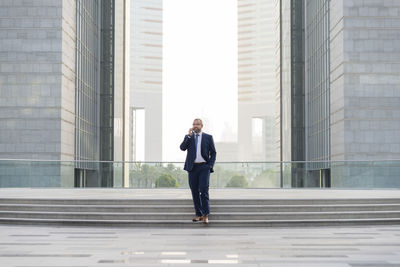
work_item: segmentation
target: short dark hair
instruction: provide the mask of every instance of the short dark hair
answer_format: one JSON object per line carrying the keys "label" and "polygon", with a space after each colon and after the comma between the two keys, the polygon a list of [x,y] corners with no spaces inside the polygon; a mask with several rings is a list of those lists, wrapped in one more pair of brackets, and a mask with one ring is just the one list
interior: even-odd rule
{"label": "short dark hair", "polygon": [[201,119],[200,118],[196,118],[196,119],[195,118],[193,122],[195,122],[197,120],[200,121],[201,125],[203,125],[203,123]]}

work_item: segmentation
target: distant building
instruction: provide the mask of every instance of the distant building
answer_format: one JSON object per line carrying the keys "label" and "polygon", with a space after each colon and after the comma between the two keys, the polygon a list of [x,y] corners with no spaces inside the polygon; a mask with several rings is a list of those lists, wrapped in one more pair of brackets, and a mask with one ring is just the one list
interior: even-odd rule
{"label": "distant building", "polygon": [[240,161],[276,161],[280,152],[277,149],[277,132],[276,118],[277,114],[276,89],[276,77],[275,72],[276,64],[275,48],[277,35],[276,33],[277,29],[275,24],[276,18],[276,14],[279,10],[274,1],[246,0],[238,0],[238,127],[238,153]]}
{"label": "distant building", "polygon": [[[130,78],[131,82],[130,89],[131,96],[130,105],[130,113],[131,117],[130,126],[130,150],[131,148],[130,160],[162,161],[162,145],[163,127],[162,112],[163,108],[162,97],[162,68],[163,56],[162,52],[163,48],[163,32],[162,28],[163,22],[163,15],[162,0],[131,0],[131,19],[130,68]],[[143,146],[140,152],[137,147]],[[145,155],[138,155],[141,151]]]}
{"label": "distant building", "polygon": [[239,161],[238,156],[238,144],[235,142],[215,142],[215,146],[217,151],[217,154],[218,162],[235,162]]}

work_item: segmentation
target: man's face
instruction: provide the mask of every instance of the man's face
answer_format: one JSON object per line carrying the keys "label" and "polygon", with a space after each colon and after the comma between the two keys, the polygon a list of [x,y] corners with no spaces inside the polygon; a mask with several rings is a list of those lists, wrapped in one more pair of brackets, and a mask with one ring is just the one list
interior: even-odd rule
{"label": "man's face", "polygon": [[193,123],[193,130],[197,133],[201,132],[201,130],[203,126],[199,120],[195,120]]}

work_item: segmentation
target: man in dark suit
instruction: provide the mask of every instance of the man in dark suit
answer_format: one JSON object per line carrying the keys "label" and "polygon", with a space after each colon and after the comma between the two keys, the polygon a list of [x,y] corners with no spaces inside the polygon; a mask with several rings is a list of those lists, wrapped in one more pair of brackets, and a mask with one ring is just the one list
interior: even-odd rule
{"label": "man in dark suit", "polygon": [[193,128],[189,128],[189,133],[185,136],[180,148],[183,151],[187,150],[187,154],[185,163],[184,170],[188,171],[189,180],[189,184],[191,191],[196,215],[193,219],[194,222],[198,222],[202,221],[203,223],[208,224],[209,220],[208,216],[210,212],[209,201],[209,185],[210,173],[214,172],[213,167],[216,160],[216,152],[212,136],[201,131],[203,126],[201,119],[195,119],[193,123]]}

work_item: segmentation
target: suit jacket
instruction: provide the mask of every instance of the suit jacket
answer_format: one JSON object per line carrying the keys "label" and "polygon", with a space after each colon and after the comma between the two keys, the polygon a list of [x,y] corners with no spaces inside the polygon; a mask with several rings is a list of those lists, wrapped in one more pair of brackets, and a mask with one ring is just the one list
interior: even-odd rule
{"label": "suit jacket", "polygon": [[[202,134],[201,147],[201,154],[205,161],[210,167],[210,173],[214,172],[213,167],[216,160],[216,152],[212,135],[207,134],[203,132]],[[195,144],[195,136],[190,137],[187,135],[185,135],[184,139],[181,145],[180,144],[180,149],[183,151],[187,150],[187,154],[185,163],[184,170],[189,171],[193,170],[194,162],[196,157]]]}

